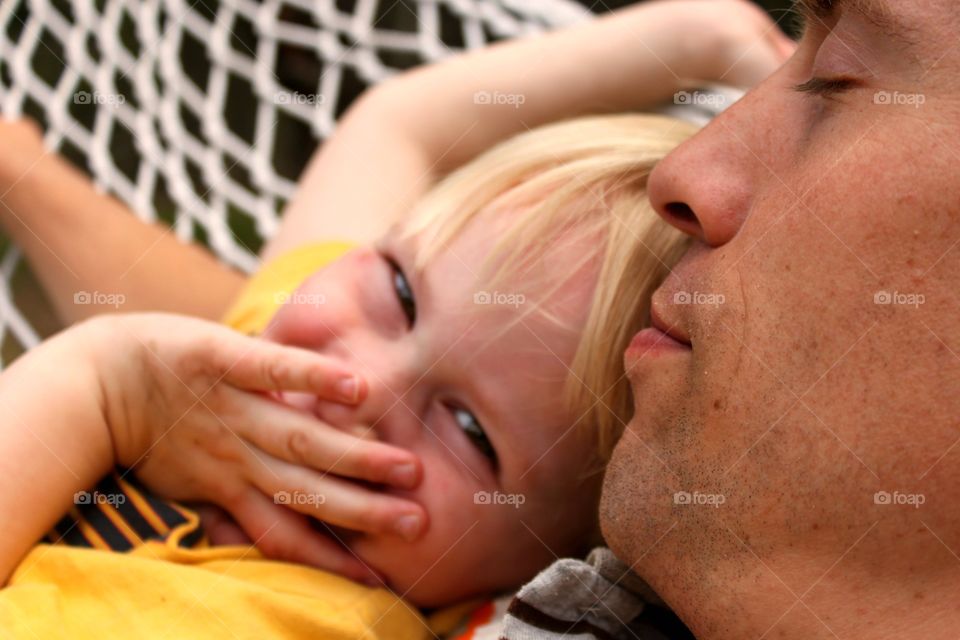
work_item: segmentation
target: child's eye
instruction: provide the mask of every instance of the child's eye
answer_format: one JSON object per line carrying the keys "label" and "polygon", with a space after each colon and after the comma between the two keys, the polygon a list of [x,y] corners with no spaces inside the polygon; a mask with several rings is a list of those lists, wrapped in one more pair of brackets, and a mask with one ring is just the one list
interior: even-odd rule
{"label": "child's eye", "polygon": [[472,413],[465,409],[457,407],[450,407],[451,411],[455,418],[458,424],[477,449],[486,457],[496,464],[497,458],[496,453],[479,422]]}
{"label": "child's eye", "polygon": [[411,287],[405,275],[398,265],[394,260],[387,258],[393,273],[392,280],[392,284],[401,308],[411,328],[414,326],[416,319],[416,304]]}

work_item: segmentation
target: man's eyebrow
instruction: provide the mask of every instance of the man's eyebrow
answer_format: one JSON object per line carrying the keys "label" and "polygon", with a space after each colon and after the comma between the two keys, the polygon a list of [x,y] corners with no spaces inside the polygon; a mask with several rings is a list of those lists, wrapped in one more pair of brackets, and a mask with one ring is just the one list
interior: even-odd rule
{"label": "man's eyebrow", "polygon": [[856,13],[875,26],[885,34],[908,45],[916,44],[914,40],[909,37],[909,30],[897,17],[886,0],[796,0],[795,4],[803,20],[805,25],[815,22],[822,22],[837,15],[840,11]]}

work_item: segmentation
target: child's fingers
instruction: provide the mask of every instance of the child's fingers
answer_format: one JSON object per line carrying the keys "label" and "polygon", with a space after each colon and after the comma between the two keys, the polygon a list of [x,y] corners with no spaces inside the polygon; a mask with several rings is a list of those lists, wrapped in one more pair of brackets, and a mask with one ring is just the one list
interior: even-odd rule
{"label": "child's fingers", "polygon": [[269,558],[308,565],[332,572],[363,583],[373,585],[383,585],[383,579],[373,570],[347,549],[328,537],[312,528],[306,517],[275,503],[251,487],[249,495],[240,501],[232,513],[237,522],[258,549]]}
{"label": "child's fingers", "polygon": [[218,363],[225,380],[232,385],[247,389],[263,391],[295,391],[308,392],[330,401],[353,404],[360,402],[366,394],[366,384],[364,379],[333,359],[304,349],[280,345],[259,339],[236,335],[233,340],[224,341],[224,353],[218,356]]}
{"label": "child's fingers", "polygon": [[427,516],[422,506],[409,500],[380,491],[374,491],[358,484],[329,475],[324,475],[303,467],[286,463],[262,453],[254,452],[255,459],[250,462],[251,481],[264,493],[273,497],[275,502],[304,514],[344,528],[370,533],[398,536],[408,541],[415,541],[426,530]]}
{"label": "child's fingers", "polygon": [[200,519],[202,528],[211,544],[215,546],[232,545],[251,545],[253,541],[249,537],[230,515],[220,507],[207,504],[200,504],[192,507]]}
{"label": "child's fingers", "polygon": [[381,442],[358,437],[325,424],[309,414],[301,412],[261,396],[247,394],[238,408],[235,428],[249,442],[270,455],[290,463],[341,476],[408,489],[414,488],[420,482],[421,468],[419,460],[413,453]]}

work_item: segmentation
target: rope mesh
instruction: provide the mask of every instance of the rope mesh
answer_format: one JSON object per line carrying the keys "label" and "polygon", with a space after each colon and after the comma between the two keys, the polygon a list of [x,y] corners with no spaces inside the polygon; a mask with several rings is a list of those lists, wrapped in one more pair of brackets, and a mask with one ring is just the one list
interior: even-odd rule
{"label": "rope mesh", "polygon": [[[203,243],[221,260],[248,273],[256,267],[256,252],[277,227],[280,213],[313,151],[334,130],[338,118],[361,91],[403,70],[498,40],[540,32],[584,19],[588,12],[572,0],[220,0],[0,0],[0,113],[9,118],[28,115],[42,124],[47,148],[60,152],[91,176],[97,188],[118,197],[142,220],[166,222],[181,241]],[[6,363],[56,328],[37,300],[37,286],[16,248],[0,237],[0,354]]]}

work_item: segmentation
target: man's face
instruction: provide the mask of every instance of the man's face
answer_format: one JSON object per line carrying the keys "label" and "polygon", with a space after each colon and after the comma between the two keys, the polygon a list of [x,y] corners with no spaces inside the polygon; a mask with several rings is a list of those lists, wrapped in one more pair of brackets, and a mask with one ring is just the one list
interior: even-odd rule
{"label": "man's face", "polygon": [[662,216],[700,240],[654,296],[656,322],[679,342],[655,332],[640,337],[624,359],[636,397],[636,416],[616,449],[605,483],[601,518],[608,543],[690,621],[698,635],[721,635],[742,609],[757,606],[746,624],[758,636],[779,626],[838,633],[881,614],[874,602],[863,600],[859,616],[831,617],[838,593],[869,592],[892,575],[911,610],[922,610],[932,577],[955,583],[960,576],[960,133],[960,19],[951,1],[876,3],[887,15],[871,15],[844,1],[820,17],[811,16],[797,53],[784,67],[661,163],[649,181],[650,198]]}

